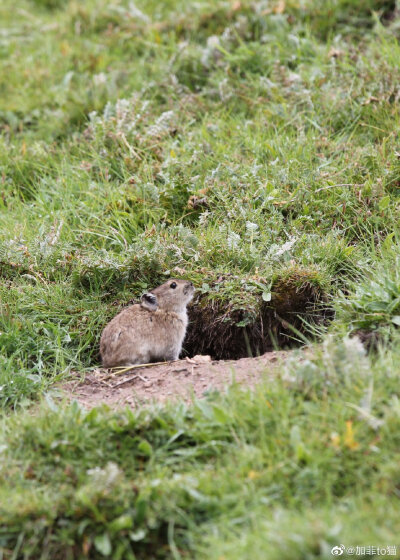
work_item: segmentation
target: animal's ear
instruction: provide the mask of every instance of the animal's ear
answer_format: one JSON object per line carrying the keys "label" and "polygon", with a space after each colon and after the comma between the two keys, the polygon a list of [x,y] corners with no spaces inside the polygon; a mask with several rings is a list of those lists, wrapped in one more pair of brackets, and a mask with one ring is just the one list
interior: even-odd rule
{"label": "animal's ear", "polygon": [[158,307],[158,303],[157,299],[155,295],[151,293],[147,293],[142,295],[141,300],[141,306],[150,311],[156,311]]}

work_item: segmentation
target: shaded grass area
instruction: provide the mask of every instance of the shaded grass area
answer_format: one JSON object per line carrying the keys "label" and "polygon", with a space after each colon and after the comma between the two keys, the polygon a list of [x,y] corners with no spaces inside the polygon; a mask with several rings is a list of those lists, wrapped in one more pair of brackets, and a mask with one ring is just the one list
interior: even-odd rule
{"label": "shaded grass area", "polygon": [[[0,543],[7,557],[42,558],[174,558],[193,554],[199,558],[245,558],[251,549],[257,558],[329,558],[331,547],[342,542],[349,546],[360,544],[395,545],[397,536],[397,478],[399,420],[397,395],[399,370],[398,352],[382,356],[373,367],[359,341],[344,338],[343,342],[328,339],[322,350],[317,350],[310,361],[295,355],[273,380],[252,393],[234,387],[227,396],[215,395],[193,404],[115,413],[97,408],[86,414],[75,405],[59,408],[50,397],[37,414],[21,413],[3,421],[1,438]],[[381,371],[390,369],[389,375],[381,376]]]}

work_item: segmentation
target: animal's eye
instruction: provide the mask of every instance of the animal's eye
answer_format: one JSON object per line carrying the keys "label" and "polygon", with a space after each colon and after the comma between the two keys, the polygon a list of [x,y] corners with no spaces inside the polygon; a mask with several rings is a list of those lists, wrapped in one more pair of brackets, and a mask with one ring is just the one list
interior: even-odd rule
{"label": "animal's eye", "polygon": [[170,285],[170,288],[175,289],[177,286],[176,282],[172,282]]}

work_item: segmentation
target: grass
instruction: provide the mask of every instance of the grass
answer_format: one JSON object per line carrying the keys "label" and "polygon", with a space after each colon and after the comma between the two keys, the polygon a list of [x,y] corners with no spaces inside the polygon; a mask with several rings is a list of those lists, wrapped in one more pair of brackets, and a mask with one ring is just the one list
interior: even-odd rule
{"label": "grass", "polygon": [[[3,422],[1,512],[4,522],[0,535],[6,556],[17,549],[28,558],[83,557],[142,558],[185,557],[188,553],[200,558],[245,557],[248,544],[258,558],[329,558],[330,548],[343,541],[349,546],[358,544],[395,545],[397,536],[398,396],[398,367],[393,367],[393,356],[382,355],[373,367],[359,342],[350,338],[341,343],[329,339],[313,358],[299,363],[295,355],[275,381],[252,393],[233,388],[227,396],[216,395],[194,404],[151,408],[134,413],[127,409],[116,414],[100,408],[85,413],[75,405],[58,407],[51,398],[33,417],[29,410],[12,416]],[[380,373],[390,365],[392,371],[385,377]]]}
{"label": "grass", "polygon": [[[318,0],[255,2],[106,1],[3,0],[0,10],[0,400],[2,410],[0,445],[0,558],[246,558],[331,558],[330,548],[342,542],[348,545],[396,545],[399,336],[399,123],[398,88],[400,61],[397,3],[384,0]],[[315,338],[319,343],[309,361],[294,360],[282,368],[276,381],[252,394],[233,389],[228,396],[214,395],[193,404],[116,413],[100,408],[86,414],[75,405],[54,404],[53,383],[98,364],[98,341],[103,326],[120,308],[170,276],[189,278],[197,287],[185,352],[235,358]],[[373,349],[368,357],[350,336],[357,334]]]}

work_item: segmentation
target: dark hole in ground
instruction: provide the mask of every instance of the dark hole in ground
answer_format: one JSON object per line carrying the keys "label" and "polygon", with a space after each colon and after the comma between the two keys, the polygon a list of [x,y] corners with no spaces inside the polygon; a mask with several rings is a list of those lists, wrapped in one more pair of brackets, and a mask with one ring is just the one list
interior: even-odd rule
{"label": "dark hole in ground", "polygon": [[297,278],[289,277],[273,286],[271,302],[264,302],[260,295],[258,308],[250,310],[244,308],[233,309],[221,302],[211,301],[206,302],[202,296],[197,298],[189,310],[189,325],[183,351],[188,355],[207,354],[216,359],[235,359],[259,355],[277,348],[288,348],[302,344],[292,327],[303,333],[307,332],[305,321],[312,324],[321,324],[326,322],[333,313],[326,306],[326,297],[320,288],[308,280],[299,282]]}

